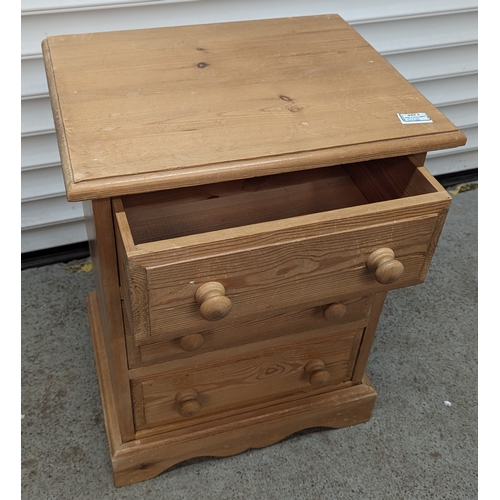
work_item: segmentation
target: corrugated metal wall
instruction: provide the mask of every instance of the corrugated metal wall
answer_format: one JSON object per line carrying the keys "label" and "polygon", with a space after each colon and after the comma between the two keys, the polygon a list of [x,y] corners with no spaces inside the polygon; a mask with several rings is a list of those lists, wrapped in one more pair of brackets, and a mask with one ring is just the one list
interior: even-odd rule
{"label": "corrugated metal wall", "polygon": [[66,202],[41,52],[41,40],[52,35],[268,18],[333,13],[338,13],[347,21],[417,88],[468,136],[468,144],[456,150],[429,153],[427,166],[434,175],[463,171],[478,168],[478,57],[477,0],[329,0],[286,0],[22,0],[21,40],[21,63],[22,155],[21,176],[22,198],[22,253],[86,241],[81,204]]}

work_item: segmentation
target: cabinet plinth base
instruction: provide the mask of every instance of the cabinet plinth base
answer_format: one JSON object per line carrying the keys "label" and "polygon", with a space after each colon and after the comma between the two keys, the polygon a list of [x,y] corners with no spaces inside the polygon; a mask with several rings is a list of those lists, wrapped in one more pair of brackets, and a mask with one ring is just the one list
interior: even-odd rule
{"label": "cabinet plinth base", "polygon": [[313,427],[341,428],[365,422],[371,417],[377,394],[365,374],[361,384],[351,387],[295,401],[275,405],[271,407],[247,412],[240,415],[148,437],[127,442],[121,442],[110,370],[107,360],[96,295],[93,291],[87,298],[100,389],[113,470],[115,486],[119,487],[146,480],[158,475],[175,464],[194,457],[205,456],[228,456],[240,453],[250,448],[261,448],[275,443],[300,430]]}

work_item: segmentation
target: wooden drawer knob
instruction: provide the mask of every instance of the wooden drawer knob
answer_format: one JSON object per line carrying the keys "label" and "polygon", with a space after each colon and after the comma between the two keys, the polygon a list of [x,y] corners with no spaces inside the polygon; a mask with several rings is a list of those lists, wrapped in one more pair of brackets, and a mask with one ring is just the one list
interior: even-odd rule
{"label": "wooden drawer knob", "polygon": [[389,248],[380,248],[371,253],[366,262],[366,265],[368,269],[375,272],[375,277],[378,282],[382,284],[389,284],[398,280],[404,272],[404,266],[400,261],[396,260],[394,252]]}
{"label": "wooden drawer knob", "polygon": [[179,344],[181,348],[185,351],[193,351],[199,349],[204,343],[205,339],[203,334],[197,333],[193,333],[195,334],[190,334],[185,336],[180,339]]}
{"label": "wooden drawer knob", "polygon": [[346,312],[346,306],[341,303],[333,303],[326,307],[323,313],[323,317],[328,321],[335,321],[340,319],[344,317]]}
{"label": "wooden drawer knob", "polygon": [[225,288],[221,283],[215,282],[209,282],[200,286],[195,293],[195,299],[200,305],[200,313],[203,318],[208,321],[216,321],[225,318],[230,312],[232,305],[231,300],[225,296]]}
{"label": "wooden drawer knob", "polygon": [[187,389],[179,392],[176,396],[176,401],[179,407],[178,410],[179,414],[184,417],[192,417],[199,413],[202,407],[197,399],[198,395],[197,391],[193,389]]}
{"label": "wooden drawer knob", "polygon": [[309,376],[309,381],[312,386],[317,387],[321,387],[325,385],[329,381],[330,377],[330,373],[325,369],[325,363],[319,359],[315,359],[308,362],[305,367],[305,371]]}

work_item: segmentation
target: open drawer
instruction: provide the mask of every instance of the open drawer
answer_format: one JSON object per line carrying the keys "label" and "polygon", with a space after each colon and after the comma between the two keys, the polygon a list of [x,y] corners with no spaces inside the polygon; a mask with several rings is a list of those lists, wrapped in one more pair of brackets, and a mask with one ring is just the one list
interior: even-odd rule
{"label": "open drawer", "polygon": [[299,306],[305,303],[379,292],[420,283],[424,280],[452,198],[414,157],[399,157],[187,188],[136,195],[113,199],[124,306],[137,346],[156,337],[173,338],[180,332],[197,332],[207,328],[208,321],[236,325],[243,318]]}

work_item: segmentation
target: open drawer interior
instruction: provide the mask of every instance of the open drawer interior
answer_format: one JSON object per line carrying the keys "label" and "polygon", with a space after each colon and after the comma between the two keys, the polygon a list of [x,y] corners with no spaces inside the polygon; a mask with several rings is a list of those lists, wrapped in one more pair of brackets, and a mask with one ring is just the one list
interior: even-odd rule
{"label": "open drawer interior", "polygon": [[437,192],[443,189],[424,167],[417,167],[409,157],[398,157],[316,169],[219,183],[122,197],[123,208],[126,212],[131,234],[135,244],[139,244],[226,229],[233,227],[285,219],[305,215]]}

